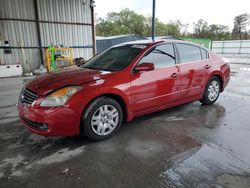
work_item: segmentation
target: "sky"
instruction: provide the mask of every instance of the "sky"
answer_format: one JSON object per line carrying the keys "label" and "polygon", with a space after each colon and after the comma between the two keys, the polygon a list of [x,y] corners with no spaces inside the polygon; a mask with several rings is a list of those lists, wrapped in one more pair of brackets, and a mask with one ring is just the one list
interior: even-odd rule
{"label": "sky", "polygon": [[[227,25],[231,30],[233,27],[233,18],[237,15],[245,13],[250,14],[250,0],[212,0],[208,1],[196,0],[156,0],[156,16],[162,22],[166,23],[171,20],[180,20],[184,24],[189,24],[188,31],[192,31],[193,23],[200,19],[204,19],[210,24],[220,24]],[[118,12],[123,9],[127,8],[145,16],[152,14],[152,0],[95,0],[96,4],[95,12],[99,18],[100,17],[104,18],[108,12]]]}

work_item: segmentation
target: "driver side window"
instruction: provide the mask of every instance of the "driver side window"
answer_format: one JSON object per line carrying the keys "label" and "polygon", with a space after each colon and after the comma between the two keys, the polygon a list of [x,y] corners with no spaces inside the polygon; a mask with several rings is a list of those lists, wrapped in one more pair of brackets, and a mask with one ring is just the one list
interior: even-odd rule
{"label": "driver side window", "polygon": [[144,63],[153,63],[156,69],[169,66],[175,65],[176,60],[175,55],[173,44],[164,44],[156,47],[148,53],[140,60],[139,64]]}

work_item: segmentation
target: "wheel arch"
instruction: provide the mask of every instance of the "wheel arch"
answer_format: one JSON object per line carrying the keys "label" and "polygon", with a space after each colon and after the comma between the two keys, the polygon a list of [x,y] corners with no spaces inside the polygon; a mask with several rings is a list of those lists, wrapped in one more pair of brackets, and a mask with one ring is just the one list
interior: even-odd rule
{"label": "wheel arch", "polygon": [[[119,95],[114,93],[106,93],[104,94],[103,94],[99,96],[98,96],[95,98],[102,97],[108,97],[113,99],[117,101],[120,105],[123,111],[123,115],[124,115],[123,121],[127,121],[128,117],[128,109],[127,104],[122,96]],[[94,98],[93,100],[95,100]]]}
{"label": "wheel arch", "polygon": [[220,90],[220,92],[222,92],[224,88],[224,85],[222,77],[220,74],[214,74],[209,78],[216,77],[219,79],[221,85]]}
{"label": "wheel arch", "polygon": [[211,72],[208,76],[208,78],[205,85],[207,84],[209,80],[213,77],[217,77],[219,80],[221,85],[220,92],[223,92],[224,88],[224,83],[225,85],[224,81],[223,76],[221,72],[222,71],[215,70]]}
{"label": "wheel arch", "polygon": [[88,108],[92,103],[94,101],[99,98],[102,99],[100,98],[106,97],[111,98],[117,101],[120,105],[122,109],[123,113],[123,122],[128,120],[129,119],[128,114],[128,108],[127,104],[125,100],[121,95],[114,93],[105,93],[98,95],[92,98],[87,104],[82,111],[82,113],[81,117],[82,117],[80,121],[81,121],[80,126],[82,129],[82,118],[83,118],[85,113]]}
{"label": "wheel arch", "polygon": [[202,99],[204,95],[205,89],[208,82],[212,77],[217,77],[219,80],[221,84],[220,92],[223,92],[224,88],[224,85],[222,77],[220,73],[218,72],[214,72],[212,73],[208,76],[207,80],[203,86],[202,91],[200,97],[200,99]]}

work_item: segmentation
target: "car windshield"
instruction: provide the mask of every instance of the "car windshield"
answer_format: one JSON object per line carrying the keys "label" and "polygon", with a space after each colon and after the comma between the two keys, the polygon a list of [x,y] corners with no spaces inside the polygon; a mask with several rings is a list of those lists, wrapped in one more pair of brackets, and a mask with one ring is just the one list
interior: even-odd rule
{"label": "car windshield", "polygon": [[85,68],[93,69],[95,70],[114,71],[118,71],[123,69],[128,66],[133,59],[147,46],[143,45],[125,45],[123,46],[119,46],[108,49],[98,54],[87,62],[87,63],[82,66]]}

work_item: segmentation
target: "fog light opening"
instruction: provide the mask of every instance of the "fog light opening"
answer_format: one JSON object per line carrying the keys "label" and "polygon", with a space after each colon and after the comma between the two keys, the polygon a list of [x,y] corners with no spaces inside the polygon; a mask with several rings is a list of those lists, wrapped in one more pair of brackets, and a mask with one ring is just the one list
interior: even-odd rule
{"label": "fog light opening", "polygon": [[44,123],[40,123],[39,128],[42,130],[48,130],[48,125]]}

